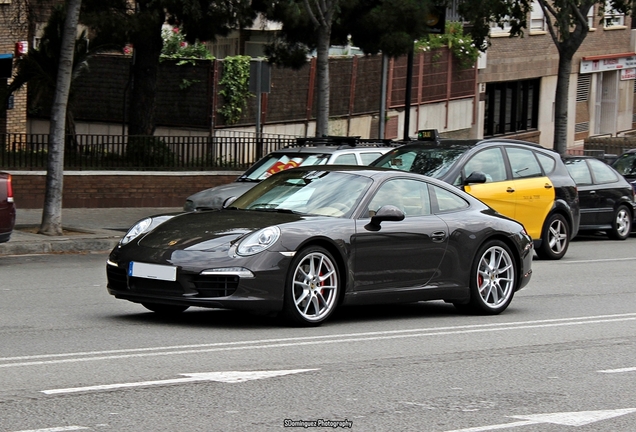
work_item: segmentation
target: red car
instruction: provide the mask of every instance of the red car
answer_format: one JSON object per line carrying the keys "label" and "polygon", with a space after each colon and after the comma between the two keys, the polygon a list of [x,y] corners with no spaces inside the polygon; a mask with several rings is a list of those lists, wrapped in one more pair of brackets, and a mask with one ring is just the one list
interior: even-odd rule
{"label": "red car", "polygon": [[11,174],[0,172],[0,243],[9,241],[11,235],[15,224],[16,212],[14,202],[12,185],[11,180]]}

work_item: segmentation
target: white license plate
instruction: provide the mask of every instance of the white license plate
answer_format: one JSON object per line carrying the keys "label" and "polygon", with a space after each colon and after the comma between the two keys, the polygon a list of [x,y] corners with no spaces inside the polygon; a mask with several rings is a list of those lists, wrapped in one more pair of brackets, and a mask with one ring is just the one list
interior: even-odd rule
{"label": "white license plate", "polygon": [[171,281],[176,281],[177,267],[171,266],[134,262],[130,262],[128,271],[128,275],[134,277],[138,277],[152,279]]}

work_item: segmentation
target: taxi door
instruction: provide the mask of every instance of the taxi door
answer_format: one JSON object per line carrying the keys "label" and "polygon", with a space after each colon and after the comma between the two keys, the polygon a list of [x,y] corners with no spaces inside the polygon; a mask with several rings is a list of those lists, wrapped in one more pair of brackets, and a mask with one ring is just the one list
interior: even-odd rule
{"label": "taxi door", "polygon": [[515,219],[523,224],[529,235],[534,239],[540,238],[544,222],[552,207],[555,199],[555,189],[551,181],[544,173],[533,151],[531,150],[517,147],[507,146],[505,149],[510,166],[512,177],[512,186],[516,198]]}
{"label": "taxi door", "polygon": [[480,183],[469,184],[464,186],[465,191],[488,205],[500,213],[509,217],[515,218],[516,208],[516,190],[513,182],[508,176],[504,159],[503,149],[497,146],[485,149],[472,156],[464,165],[462,171],[463,178],[467,178],[474,172],[481,172],[486,175],[486,183],[478,184]]}

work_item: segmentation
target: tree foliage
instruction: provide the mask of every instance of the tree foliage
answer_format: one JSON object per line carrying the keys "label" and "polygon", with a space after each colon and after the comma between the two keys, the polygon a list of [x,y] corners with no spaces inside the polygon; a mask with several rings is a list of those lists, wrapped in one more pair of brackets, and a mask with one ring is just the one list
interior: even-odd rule
{"label": "tree foliage", "polygon": [[131,78],[132,88],[130,93],[129,126],[128,131],[129,135],[153,135],[155,128],[156,95],[158,67],[163,46],[162,28],[165,23],[180,27],[186,42],[194,44],[198,41],[213,41],[219,35],[226,35],[234,28],[239,28],[249,25],[255,16],[250,0],[228,0],[221,2],[201,0],[139,0],[132,2],[125,0],[84,0],[83,22],[91,29],[97,39],[117,43],[121,50],[128,43],[132,43],[134,51]]}
{"label": "tree foliage", "polygon": [[424,36],[427,29],[424,19],[434,1],[431,0],[254,0],[254,8],[263,13],[268,19],[282,23],[282,29],[277,33],[277,37],[266,49],[266,54],[271,62],[288,67],[299,68],[306,64],[308,54],[316,52],[317,62],[317,100],[318,106],[316,132],[317,137],[328,133],[329,98],[329,81],[328,54],[330,45],[345,45],[349,40],[368,54],[375,54],[381,52],[390,56],[396,56],[408,53],[412,48],[415,40]]}

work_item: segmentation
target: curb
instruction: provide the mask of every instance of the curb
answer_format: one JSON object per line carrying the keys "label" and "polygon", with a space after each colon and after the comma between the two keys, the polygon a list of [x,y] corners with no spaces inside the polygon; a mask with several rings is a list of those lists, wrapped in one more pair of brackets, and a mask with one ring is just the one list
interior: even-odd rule
{"label": "curb", "polygon": [[84,228],[68,227],[62,227],[66,230],[75,232],[77,234],[56,237],[20,231],[22,229],[32,228],[34,226],[26,226],[16,226],[11,239],[7,242],[0,244],[0,256],[15,255],[63,253],[74,253],[107,252],[113,249],[119,242],[123,234],[122,232],[107,230],[88,230]]}

